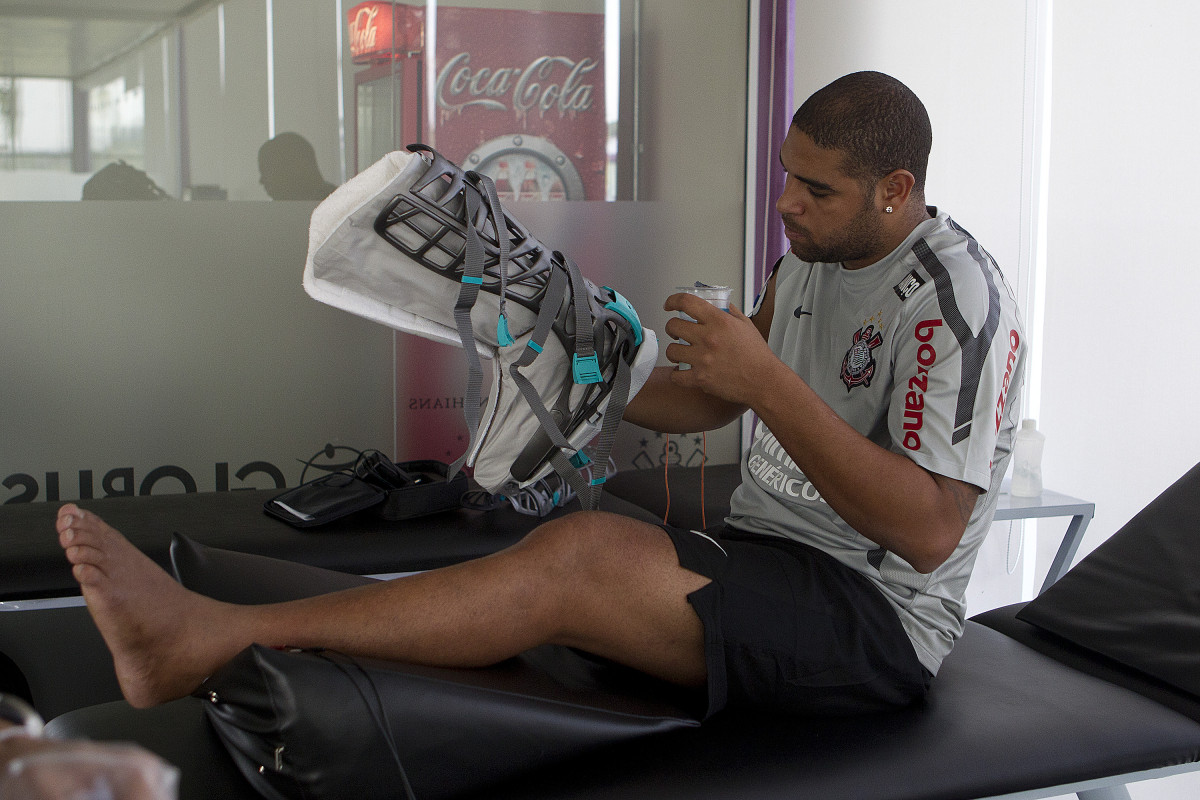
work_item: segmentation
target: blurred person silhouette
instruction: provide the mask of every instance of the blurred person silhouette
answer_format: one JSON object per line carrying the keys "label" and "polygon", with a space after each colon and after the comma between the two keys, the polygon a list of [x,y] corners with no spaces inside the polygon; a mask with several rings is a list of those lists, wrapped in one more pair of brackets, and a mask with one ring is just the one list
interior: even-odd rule
{"label": "blurred person silhouette", "polygon": [[297,133],[285,132],[270,139],[261,146],[258,153],[260,182],[272,200],[323,200],[337,187],[325,180],[320,173],[314,149],[306,139]]}
{"label": "blurred person silhouette", "polygon": [[128,164],[123,160],[118,160],[107,165],[95,173],[82,187],[82,200],[162,200],[173,199],[144,172]]}

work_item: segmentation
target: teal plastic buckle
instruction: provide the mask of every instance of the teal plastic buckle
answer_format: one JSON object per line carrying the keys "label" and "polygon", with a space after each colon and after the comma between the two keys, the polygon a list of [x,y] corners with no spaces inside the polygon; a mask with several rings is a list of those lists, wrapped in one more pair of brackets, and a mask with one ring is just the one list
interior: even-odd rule
{"label": "teal plastic buckle", "polygon": [[461,283],[468,284],[478,285],[482,285],[483,281],[482,277],[475,277],[463,275],[461,279]]}
{"label": "teal plastic buckle", "polygon": [[582,450],[579,450],[569,458],[569,463],[578,470],[593,462]]}
{"label": "teal plastic buckle", "polygon": [[602,476],[597,478],[593,478],[590,483],[590,485],[595,486],[604,484],[606,481],[606,477]]}
{"label": "teal plastic buckle", "polygon": [[613,295],[614,300],[606,304],[605,308],[615,311],[629,321],[634,331],[634,346],[640,346],[643,340],[643,329],[640,319],[632,305],[618,292],[609,286],[602,287]]}
{"label": "teal plastic buckle", "polygon": [[497,341],[500,346],[508,346],[514,344],[515,340],[512,336],[509,329],[506,315],[500,313],[497,323]]}
{"label": "teal plastic buckle", "polygon": [[603,380],[597,357],[594,353],[590,356],[580,358],[579,354],[574,354],[572,358],[572,370],[574,382],[578,384],[590,384],[599,383]]}

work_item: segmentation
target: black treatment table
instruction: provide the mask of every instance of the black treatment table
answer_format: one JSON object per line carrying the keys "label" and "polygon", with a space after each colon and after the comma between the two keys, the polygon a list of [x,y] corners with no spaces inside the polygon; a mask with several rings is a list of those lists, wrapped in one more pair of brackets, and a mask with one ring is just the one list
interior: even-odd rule
{"label": "black treatment table", "polygon": [[[1123,784],[1200,768],[1200,472],[1198,465],[1034,601],[988,612],[968,621],[964,637],[946,660],[926,701],[903,711],[848,718],[793,718],[720,714],[702,724],[594,749],[459,795],[471,798],[656,798],[944,800],[990,797],[1033,798],[1075,793],[1085,800],[1129,798]],[[257,517],[262,498],[244,497],[140,498],[94,508],[134,534],[136,543],[165,564],[170,533],[179,532],[206,546],[236,551],[227,557],[253,570],[262,556],[368,576],[424,568],[494,550],[520,538],[537,520],[503,512],[454,512],[402,531],[361,520],[317,535],[277,528],[275,522]],[[138,741],[182,768],[181,798],[253,798],[257,795],[231,762],[194,697],[140,712],[115,699],[115,684],[84,692],[69,688],[82,663],[103,662],[86,636],[62,643],[57,662],[43,652],[69,636],[50,618],[33,628],[7,621],[81,608],[0,615],[0,653],[10,656],[9,680],[25,678],[56,734]],[[607,508],[653,521],[662,512],[649,497],[663,481],[661,471],[622,474],[610,481]],[[737,471],[719,467],[707,473],[707,522],[718,522]],[[672,472],[672,520],[689,524],[697,504],[681,486],[698,478],[698,470]],[[41,575],[25,579],[26,592],[53,593],[57,567],[32,544],[24,557]],[[477,702],[475,714],[512,714],[539,693],[532,688]],[[298,569],[290,594],[320,591],[323,578],[306,567]],[[45,524],[54,514],[20,508],[24,525]],[[216,596],[243,588],[219,586],[222,575],[209,569]],[[0,536],[13,534],[9,508],[1,510]]]}

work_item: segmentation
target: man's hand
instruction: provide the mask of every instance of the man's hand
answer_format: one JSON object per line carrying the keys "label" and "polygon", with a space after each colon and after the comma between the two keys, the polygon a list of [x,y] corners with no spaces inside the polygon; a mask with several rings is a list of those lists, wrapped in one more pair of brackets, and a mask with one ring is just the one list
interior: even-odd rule
{"label": "man's hand", "polygon": [[667,320],[664,330],[674,341],[665,348],[665,356],[672,362],[689,364],[691,368],[677,370],[671,374],[671,382],[682,387],[702,390],[708,394],[734,404],[753,408],[770,372],[783,366],[767,345],[765,333],[733,303],[726,312],[691,294],[679,293],[669,296],[664,305],[664,310],[681,312],[693,318],[695,322],[676,317]]}

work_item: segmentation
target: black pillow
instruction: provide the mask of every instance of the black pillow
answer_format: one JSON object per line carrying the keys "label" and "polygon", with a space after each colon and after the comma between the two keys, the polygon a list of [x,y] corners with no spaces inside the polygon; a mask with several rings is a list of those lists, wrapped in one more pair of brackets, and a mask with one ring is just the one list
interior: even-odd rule
{"label": "black pillow", "polygon": [[1195,466],[1057,582],[1019,612],[1018,618],[1067,640],[1200,697],[1200,465]]}
{"label": "black pillow", "polygon": [[225,602],[244,604],[263,604],[297,599],[346,589],[373,582],[371,578],[269,557],[205,546],[181,534],[174,534],[170,547],[170,561],[176,579],[188,589]]}

